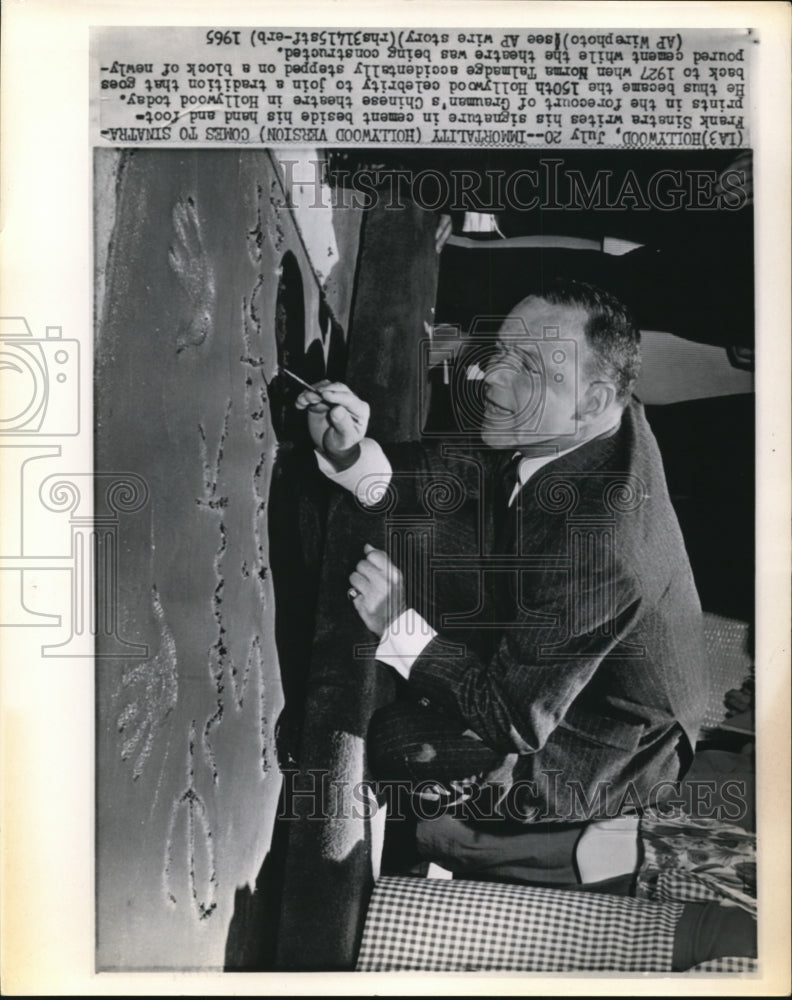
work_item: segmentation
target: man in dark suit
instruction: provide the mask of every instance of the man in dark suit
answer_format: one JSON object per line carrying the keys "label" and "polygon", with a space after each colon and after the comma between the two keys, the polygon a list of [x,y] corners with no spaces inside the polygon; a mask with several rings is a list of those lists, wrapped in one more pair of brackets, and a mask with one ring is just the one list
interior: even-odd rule
{"label": "man in dark suit", "polygon": [[406,681],[406,697],[378,712],[373,721],[368,744],[376,774],[385,778],[406,778],[440,799],[460,791],[474,801],[482,788],[495,789],[499,811],[522,821],[580,821],[650,805],[680,776],[692,758],[707,692],[700,607],[679,527],[668,496],[660,455],[639,403],[630,396],[640,365],[639,336],[623,306],[604,291],[569,281],[523,299],[504,322],[485,371],[480,450],[410,444],[384,449],[365,437],[369,408],[344,385],[326,383],[300,395],[323,472],[369,505],[378,488],[395,490],[402,513],[425,507],[428,485],[450,483],[461,488],[461,501],[436,514],[428,577],[406,581],[417,600],[406,600],[404,575],[387,553],[368,545],[350,578],[350,598],[365,624],[380,639],[376,658],[392,666]]}

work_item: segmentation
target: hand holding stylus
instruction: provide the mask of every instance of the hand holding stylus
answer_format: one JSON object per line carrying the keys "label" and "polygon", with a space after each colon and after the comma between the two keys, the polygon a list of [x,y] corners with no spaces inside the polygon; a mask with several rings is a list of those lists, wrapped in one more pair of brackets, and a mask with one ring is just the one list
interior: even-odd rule
{"label": "hand holding stylus", "polygon": [[[323,380],[303,390],[294,404],[299,409],[307,411],[308,427],[314,444],[338,470],[350,467],[358,458],[360,441],[365,437],[370,411],[369,405],[360,399],[343,383]],[[292,375],[300,384],[307,385],[300,379]]]}

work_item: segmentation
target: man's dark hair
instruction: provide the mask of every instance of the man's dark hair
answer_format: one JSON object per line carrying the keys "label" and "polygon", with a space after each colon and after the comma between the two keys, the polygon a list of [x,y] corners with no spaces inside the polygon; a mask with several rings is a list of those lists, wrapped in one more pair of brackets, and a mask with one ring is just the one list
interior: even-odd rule
{"label": "man's dark hair", "polygon": [[536,294],[554,305],[579,306],[587,312],[588,318],[584,328],[585,336],[594,356],[598,374],[613,381],[616,387],[618,401],[623,402],[628,399],[638,377],[641,363],[640,334],[628,309],[612,295],[590,284],[569,280],[557,280]]}

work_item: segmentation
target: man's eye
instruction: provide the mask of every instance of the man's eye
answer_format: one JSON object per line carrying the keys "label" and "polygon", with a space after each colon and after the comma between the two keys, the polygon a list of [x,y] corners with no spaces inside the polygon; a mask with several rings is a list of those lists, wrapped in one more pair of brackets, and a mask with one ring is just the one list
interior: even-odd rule
{"label": "man's eye", "polygon": [[529,359],[525,359],[522,366],[525,371],[532,375],[536,375],[537,376],[541,374],[541,371],[538,363]]}

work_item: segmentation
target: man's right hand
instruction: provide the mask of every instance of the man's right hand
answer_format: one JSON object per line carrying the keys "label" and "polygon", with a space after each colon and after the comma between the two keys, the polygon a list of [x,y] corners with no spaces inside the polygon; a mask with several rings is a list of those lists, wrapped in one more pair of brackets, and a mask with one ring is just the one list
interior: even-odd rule
{"label": "man's right hand", "polygon": [[314,444],[338,471],[348,468],[356,462],[360,452],[359,445],[366,433],[370,411],[369,405],[360,399],[345,384],[323,380],[313,385],[313,391],[305,390],[298,396],[295,404],[297,408],[307,411],[308,428]]}

